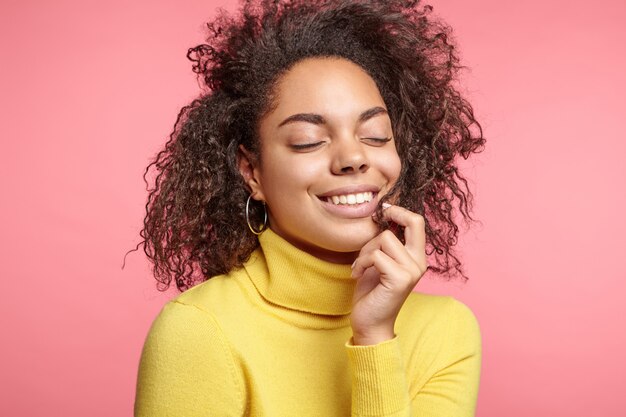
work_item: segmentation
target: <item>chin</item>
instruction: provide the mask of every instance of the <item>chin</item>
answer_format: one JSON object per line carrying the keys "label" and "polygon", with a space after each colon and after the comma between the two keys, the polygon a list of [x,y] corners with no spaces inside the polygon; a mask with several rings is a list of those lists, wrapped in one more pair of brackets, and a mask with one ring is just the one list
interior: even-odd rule
{"label": "chin", "polygon": [[379,230],[377,225],[370,221],[369,224],[336,225],[333,227],[322,227],[315,229],[307,229],[293,227],[293,233],[283,233],[276,230],[273,226],[273,230],[299,248],[308,252],[313,255],[321,258],[334,259],[339,259],[348,258],[351,256],[344,256],[360,252],[363,246],[379,234]]}
{"label": "chin", "polygon": [[347,231],[338,236],[336,235],[330,240],[332,243],[328,249],[338,252],[359,252],[365,244],[366,244],[376,236],[378,235],[378,229],[366,230],[361,229],[357,231]]}

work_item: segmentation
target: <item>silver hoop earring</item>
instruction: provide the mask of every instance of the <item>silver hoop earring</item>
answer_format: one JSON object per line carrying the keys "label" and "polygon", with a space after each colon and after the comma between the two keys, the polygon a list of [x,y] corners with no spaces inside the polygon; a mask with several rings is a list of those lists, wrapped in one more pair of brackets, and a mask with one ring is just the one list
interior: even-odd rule
{"label": "silver hoop earring", "polygon": [[251,224],[250,222],[249,213],[249,205],[252,195],[252,193],[248,198],[246,204],[246,212],[245,210],[246,221],[249,228],[255,235],[259,235],[266,229],[267,223],[267,210],[265,204],[265,202],[263,202],[264,214],[264,219],[263,224],[259,230],[255,230]]}

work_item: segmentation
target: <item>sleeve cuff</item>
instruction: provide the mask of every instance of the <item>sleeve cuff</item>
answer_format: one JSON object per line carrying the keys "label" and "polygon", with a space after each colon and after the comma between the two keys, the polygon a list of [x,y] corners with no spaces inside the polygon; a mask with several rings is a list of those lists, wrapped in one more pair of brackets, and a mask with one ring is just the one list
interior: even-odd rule
{"label": "sleeve cuff", "polygon": [[347,352],[352,373],[352,416],[388,416],[409,408],[410,404],[406,377],[397,335],[394,338],[374,345],[362,346],[353,344],[352,337],[344,344]]}

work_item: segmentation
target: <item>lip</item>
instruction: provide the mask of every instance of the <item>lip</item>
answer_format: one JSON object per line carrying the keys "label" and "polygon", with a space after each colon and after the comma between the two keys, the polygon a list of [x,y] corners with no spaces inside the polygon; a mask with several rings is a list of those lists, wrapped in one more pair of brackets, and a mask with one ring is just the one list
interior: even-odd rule
{"label": "lip", "polygon": [[[331,214],[342,218],[351,219],[355,219],[369,217],[374,213],[378,204],[378,194],[381,188],[371,185],[355,185],[338,188],[317,196],[323,208]],[[353,205],[345,205],[341,204],[337,205],[330,201],[326,201],[323,199],[335,195],[341,195],[361,193],[364,192],[372,192],[374,195],[371,201]]]}
{"label": "lip", "polygon": [[380,190],[380,188],[374,185],[364,184],[360,185],[354,185],[337,188],[316,196],[319,198],[324,198],[336,195],[341,195],[354,194],[366,192],[372,192],[377,195]]}

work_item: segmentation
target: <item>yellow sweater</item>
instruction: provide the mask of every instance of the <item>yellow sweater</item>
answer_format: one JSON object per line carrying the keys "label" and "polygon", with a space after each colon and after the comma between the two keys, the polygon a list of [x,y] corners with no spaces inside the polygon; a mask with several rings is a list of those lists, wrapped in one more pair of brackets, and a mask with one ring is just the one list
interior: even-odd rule
{"label": "yellow sweater", "polygon": [[349,320],[354,282],[350,277],[350,266],[324,262],[296,248],[268,229],[259,237],[261,248],[254,252],[245,266],[226,275],[217,276],[190,289],[166,304],[154,321],[147,336],[140,361],[134,410],[136,417],[174,416],[178,417],[215,416],[315,417],[362,416],[464,417],[474,415],[480,377],[481,355],[481,338],[478,323],[470,309],[452,297],[411,293],[397,317],[393,339],[370,346],[353,346]]}

